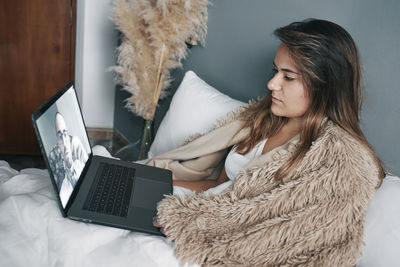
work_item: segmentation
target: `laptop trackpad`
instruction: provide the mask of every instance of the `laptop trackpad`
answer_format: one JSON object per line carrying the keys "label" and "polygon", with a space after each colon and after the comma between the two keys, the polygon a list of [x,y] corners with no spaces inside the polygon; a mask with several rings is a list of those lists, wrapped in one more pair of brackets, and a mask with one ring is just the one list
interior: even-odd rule
{"label": "laptop trackpad", "polygon": [[163,199],[163,195],[168,193],[169,186],[167,183],[159,182],[141,178],[139,177],[135,177],[134,189],[133,196],[133,206],[149,209],[156,210],[158,202]]}

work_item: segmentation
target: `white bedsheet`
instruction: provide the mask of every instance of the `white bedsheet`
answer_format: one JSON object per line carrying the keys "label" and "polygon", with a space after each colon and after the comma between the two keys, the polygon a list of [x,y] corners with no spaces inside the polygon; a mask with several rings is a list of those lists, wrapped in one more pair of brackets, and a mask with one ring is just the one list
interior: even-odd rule
{"label": "white bedsheet", "polygon": [[26,169],[19,172],[11,168],[7,162],[0,160],[0,266],[97,266],[147,266],[152,267],[179,266],[171,244],[167,242],[165,238],[141,233],[74,221],[67,218],[63,218],[58,207],[48,174],[47,170],[31,169]]}

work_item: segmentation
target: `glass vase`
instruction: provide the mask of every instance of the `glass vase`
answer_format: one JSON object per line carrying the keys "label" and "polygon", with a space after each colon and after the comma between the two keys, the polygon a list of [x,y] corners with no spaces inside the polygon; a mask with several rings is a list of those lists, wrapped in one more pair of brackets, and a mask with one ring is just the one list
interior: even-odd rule
{"label": "glass vase", "polygon": [[152,140],[152,120],[146,120],[145,123],[141,140],[140,149],[139,153],[138,160],[142,160],[147,158],[148,157],[148,153]]}
{"label": "glass vase", "polygon": [[148,157],[148,153],[150,146],[152,142],[152,120],[146,120],[144,125],[143,132],[141,138],[136,141],[125,146],[118,150],[114,155],[114,156],[123,160],[130,161],[134,161],[146,159]]}

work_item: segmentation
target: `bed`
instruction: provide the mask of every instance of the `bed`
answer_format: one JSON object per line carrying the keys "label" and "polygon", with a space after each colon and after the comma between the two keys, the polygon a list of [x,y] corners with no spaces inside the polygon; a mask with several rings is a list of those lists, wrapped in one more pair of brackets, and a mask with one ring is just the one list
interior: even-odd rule
{"label": "bed", "polygon": [[[0,160],[0,266],[155,266],[179,266],[172,245],[165,238],[103,226],[78,222],[62,217],[57,205],[47,170],[37,169],[26,169],[19,171],[12,169],[7,162]],[[162,121],[149,152],[150,157],[172,149],[194,134],[207,132],[218,119],[224,118],[227,113],[245,104],[221,93],[206,83],[193,72],[188,71],[174,96],[169,109]],[[400,179],[395,176],[388,176],[376,193],[369,207],[366,219],[363,252],[357,267],[400,266],[400,259],[397,254],[400,249]],[[92,149],[95,154],[112,157],[104,147],[96,146]],[[174,187],[174,194],[191,193],[181,188]],[[199,266],[187,264],[184,266]]]}

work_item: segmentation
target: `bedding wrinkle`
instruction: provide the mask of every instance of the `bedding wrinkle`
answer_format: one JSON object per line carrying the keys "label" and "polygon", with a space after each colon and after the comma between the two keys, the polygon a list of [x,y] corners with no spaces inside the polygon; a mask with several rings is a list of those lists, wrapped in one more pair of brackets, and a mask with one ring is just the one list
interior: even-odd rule
{"label": "bedding wrinkle", "polygon": [[[18,174],[19,172],[16,170],[12,169],[8,163],[9,162],[3,161],[5,160],[0,160],[0,184],[4,183],[12,177]],[[0,198],[1,200],[1,195]]]}
{"label": "bedding wrinkle", "polygon": [[[38,210],[46,212],[48,209],[45,204],[48,201],[40,201],[45,197],[41,196],[33,197],[25,193],[14,196],[11,196],[1,203],[0,209],[15,210],[14,216],[5,216],[0,219],[0,224],[2,229],[4,228],[6,235],[2,235],[5,242],[10,240],[15,242],[7,242],[9,248],[12,253],[19,253],[21,245],[23,247],[25,254],[32,255],[36,255],[36,261],[32,262],[28,261],[26,266],[44,266],[48,264],[47,261],[46,253],[49,249],[47,237],[48,230],[47,225],[47,220],[43,222],[42,220],[47,217],[37,213]],[[30,203],[33,205],[28,207],[22,203]],[[19,229],[23,229],[23,231],[16,231]]]}

